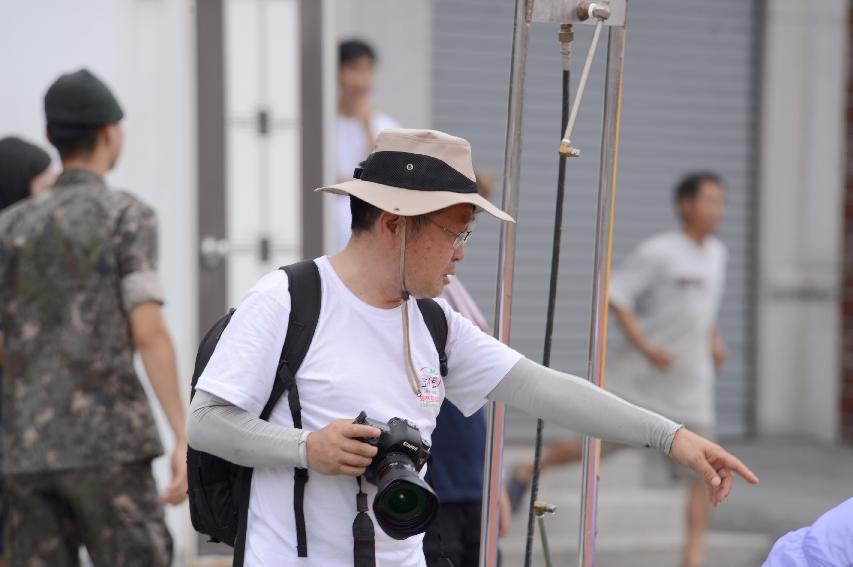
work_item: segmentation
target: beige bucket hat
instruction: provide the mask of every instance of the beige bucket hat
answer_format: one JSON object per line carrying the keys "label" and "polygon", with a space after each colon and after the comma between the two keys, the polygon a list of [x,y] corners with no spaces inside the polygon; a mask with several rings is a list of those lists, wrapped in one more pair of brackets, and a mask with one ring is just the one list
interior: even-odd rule
{"label": "beige bucket hat", "polygon": [[394,128],[381,131],[377,137],[375,149],[354,173],[354,179],[315,190],[342,195],[352,195],[385,211],[404,216],[416,216],[436,211],[458,204],[469,203],[503,221],[515,222],[511,216],[499,209],[477,193],[470,145],[467,140],[438,131]]}

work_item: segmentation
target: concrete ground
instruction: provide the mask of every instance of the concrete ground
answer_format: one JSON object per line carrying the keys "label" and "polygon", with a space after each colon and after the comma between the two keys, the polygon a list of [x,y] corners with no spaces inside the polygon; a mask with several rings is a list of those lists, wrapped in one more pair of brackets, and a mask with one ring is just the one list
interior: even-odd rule
{"label": "concrete ground", "polygon": [[[714,512],[707,544],[707,567],[760,567],[774,541],[788,531],[810,524],[822,513],[853,495],[853,447],[823,445],[795,439],[755,439],[722,442],[760,476],[761,484],[755,488],[739,482],[728,500]],[[667,472],[663,458],[648,450],[628,450],[614,454],[604,461],[601,472],[596,567],[678,567],[684,530],[685,490],[667,483]],[[559,506],[556,514],[548,517],[546,526],[555,566],[576,565],[581,474],[579,466],[568,466],[543,474],[539,497]],[[512,529],[501,545],[504,565],[514,567],[523,564],[527,517],[522,514],[513,519]],[[532,455],[532,448],[516,443],[505,450],[507,467]],[[193,567],[223,567],[231,563],[224,557],[205,556],[192,563]],[[535,532],[534,565],[544,566],[539,535]]]}
{"label": "concrete ground", "polygon": [[[853,495],[853,447],[829,446],[791,439],[756,439],[723,443],[759,475],[761,483],[757,488],[738,483],[729,499],[714,512],[707,544],[707,567],[759,567],[774,541],[788,531],[810,524],[822,513]],[[668,483],[664,461],[650,451],[630,450],[614,454],[603,462],[601,474],[596,565],[602,567],[678,567],[684,532],[685,490]],[[539,497],[558,506],[558,512],[547,519],[547,531],[555,565],[576,565],[581,472],[579,466],[569,466],[543,474]],[[515,517],[511,532],[501,546],[507,565],[522,565],[526,531],[526,517]],[[517,462],[532,452],[527,448],[514,446],[506,449],[506,463]],[[544,565],[538,531],[535,535],[535,565]]]}

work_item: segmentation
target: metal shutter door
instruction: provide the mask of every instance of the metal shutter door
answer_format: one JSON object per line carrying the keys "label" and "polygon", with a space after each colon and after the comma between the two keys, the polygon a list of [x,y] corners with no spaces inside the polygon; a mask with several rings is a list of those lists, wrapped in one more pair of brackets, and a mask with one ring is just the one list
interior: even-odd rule
{"label": "metal shutter door", "polygon": [[[756,115],[760,13],[757,0],[681,1],[648,0],[630,5],[619,162],[614,258],[616,264],[642,239],[677,226],[671,196],[673,185],[689,169],[708,169],[720,172],[728,182],[728,211],[720,235],[730,250],[727,281],[719,328],[729,347],[729,363],[717,381],[717,415],[721,435],[752,432],[752,359],[754,234],[751,222],[755,205]],[[498,173],[502,172],[513,12],[513,0],[435,0],[433,16],[433,113],[435,127],[471,140],[476,166]],[[511,344],[532,359],[541,361],[556,184],[560,102],[560,61],[556,25],[535,24],[531,27],[525,98],[524,140]],[[569,162],[557,315],[552,360],[555,368],[586,375],[590,320],[594,228],[606,41],[604,33],[573,139],[584,154]],[[483,217],[470,243],[459,275],[491,321],[494,310],[498,223]],[[592,27],[576,26],[572,83],[575,92]],[[513,440],[529,439],[534,433],[533,419],[510,412],[506,438]]]}

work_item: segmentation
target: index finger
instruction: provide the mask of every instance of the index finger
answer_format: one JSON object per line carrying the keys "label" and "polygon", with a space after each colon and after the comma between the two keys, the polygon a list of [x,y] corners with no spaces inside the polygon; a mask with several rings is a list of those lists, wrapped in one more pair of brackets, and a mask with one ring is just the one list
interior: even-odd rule
{"label": "index finger", "polygon": [[745,480],[750,484],[757,485],[759,481],[758,477],[742,462],[737,457],[725,451],[722,456],[726,466],[736,472]]}
{"label": "index finger", "polygon": [[371,426],[360,424],[348,423],[341,430],[342,434],[350,438],[374,438],[379,437],[381,433],[379,429]]}
{"label": "index finger", "polygon": [[342,447],[344,451],[352,454],[357,455],[371,459],[377,454],[378,450],[376,446],[371,444],[360,441],[356,439],[352,439],[345,442]]}

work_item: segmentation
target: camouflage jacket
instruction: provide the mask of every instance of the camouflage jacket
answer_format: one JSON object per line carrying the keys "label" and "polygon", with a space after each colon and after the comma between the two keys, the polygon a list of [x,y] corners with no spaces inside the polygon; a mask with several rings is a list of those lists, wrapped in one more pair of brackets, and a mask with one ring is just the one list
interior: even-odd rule
{"label": "camouflage jacket", "polygon": [[74,468],[149,459],[163,452],[146,395],[133,367],[134,350],[128,314],[134,306],[146,301],[163,301],[156,274],[157,232],[155,213],[134,197],[124,192],[108,190],[100,176],[81,170],[68,170],[60,176],[53,189],[11,207],[0,214],[0,317],[6,353],[2,393],[3,444],[7,474]]}

